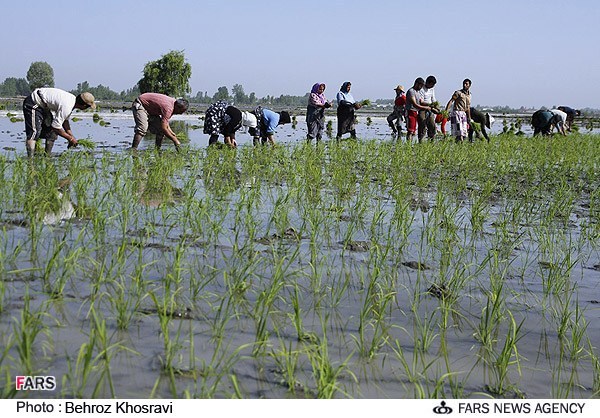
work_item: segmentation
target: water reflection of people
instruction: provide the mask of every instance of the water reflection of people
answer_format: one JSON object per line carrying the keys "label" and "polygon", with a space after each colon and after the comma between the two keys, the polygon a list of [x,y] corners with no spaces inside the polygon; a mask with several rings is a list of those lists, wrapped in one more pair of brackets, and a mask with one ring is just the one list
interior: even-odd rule
{"label": "water reflection of people", "polygon": [[132,180],[134,189],[141,204],[150,207],[157,207],[164,203],[169,203],[173,202],[182,196],[182,191],[171,183],[170,180],[176,169],[175,165],[168,161],[163,159],[145,159],[134,154]]}
{"label": "water reflection of people", "polygon": [[77,146],[78,142],[71,130],[69,119],[74,109],[84,110],[90,108],[95,110],[95,100],[93,95],[87,92],[81,93],[76,96],[63,90],[55,88],[38,88],[25,98],[23,105],[23,112],[25,124],[27,153],[29,157],[34,156],[36,143],[41,138],[45,138],[45,154],[50,154],[57,136],[67,139],[69,148]]}
{"label": "water reflection of people", "polygon": [[67,191],[71,181],[69,177],[59,180],[57,171],[52,161],[43,159],[36,164],[32,164],[28,167],[26,185],[27,183],[24,205],[24,211],[27,217],[32,223],[36,223],[40,222],[47,225],[53,225],[75,217],[75,208],[70,199]]}
{"label": "water reflection of people", "polygon": [[139,144],[148,131],[155,134],[155,145],[157,149],[161,149],[162,141],[165,135],[173,142],[178,152],[181,144],[176,135],[171,128],[169,124],[170,118],[174,115],[181,114],[187,111],[189,104],[187,100],[183,99],[175,99],[165,95],[157,93],[144,93],[133,101],[132,109],[135,122],[134,136],[131,148],[134,150],[138,148]]}

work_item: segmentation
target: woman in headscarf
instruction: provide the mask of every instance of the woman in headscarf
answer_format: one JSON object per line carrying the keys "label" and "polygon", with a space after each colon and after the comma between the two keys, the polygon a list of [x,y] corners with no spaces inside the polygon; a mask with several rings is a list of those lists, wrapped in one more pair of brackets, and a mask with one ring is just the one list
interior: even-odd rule
{"label": "woman in headscarf", "polygon": [[275,130],[277,126],[291,122],[291,115],[288,111],[275,112],[269,109],[263,108],[261,106],[257,106],[253,112],[252,112],[256,118],[257,124],[256,128],[249,128],[248,132],[253,138],[254,145],[270,143],[271,145],[275,145],[274,138]]}
{"label": "woman in headscarf", "polygon": [[324,93],[326,86],[322,83],[315,83],[312,88],[309,96],[307,110],[306,119],[308,130],[307,139],[309,143],[315,137],[317,142],[322,139],[322,135],[325,125],[325,118],[324,109],[331,107],[331,103],[328,102],[323,93]]}
{"label": "woman in headscarf", "polygon": [[228,105],[225,101],[219,101],[210,105],[206,112],[203,133],[210,135],[209,141],[209,145],[217,144],[219,135],[223,134],[225,144],[233,148],[237,147],[237,143],[235,139],[235,132],[243,126],[256,127],[256,120],[252,121],[248,119],[247,112],[243,112],[233,106]]}
{"label": "woman in headscarf", "polygon": [[360,109],[361,104],[356,102],[350,92],[351,86],[351,82],[348,81],[343,83],[336,97],[338,106],[337,110],[338,128],[336,139],[340,140],[343,134],[350,133],[352,139],[356,139],[356,133],[354,124],[355,118],[354,113],[355,109]]}

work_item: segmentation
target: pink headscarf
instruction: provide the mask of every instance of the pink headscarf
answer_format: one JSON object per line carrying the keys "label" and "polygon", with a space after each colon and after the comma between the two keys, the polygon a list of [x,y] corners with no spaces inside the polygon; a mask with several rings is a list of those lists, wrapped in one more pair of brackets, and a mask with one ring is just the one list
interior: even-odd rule
{"label": "pink headscarf", "polygon": [[320,86],[323,86],[324,91],[325,89],[325,84],[321,83],[315,83],[312,88],[311,91],[309,102],[312,104],[319,105],[324,105],[327,101],[323,93],[318,93]]}

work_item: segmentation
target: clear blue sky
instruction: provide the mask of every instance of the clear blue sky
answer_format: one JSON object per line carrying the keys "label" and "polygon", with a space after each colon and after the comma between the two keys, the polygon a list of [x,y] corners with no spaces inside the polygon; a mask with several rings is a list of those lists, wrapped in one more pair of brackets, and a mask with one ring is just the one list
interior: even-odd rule
{"label": "clear blue sky", "polygon": [[393,88],[399,83],[409,88],[416,77],[432,74],[439,80],[436,90],[439,101],[445,103],[466,77],[472,79],[473,102],[480,105],[539,106],[565,105],[600,108],[600,3],[596,0],[555,1],[507,0],[486,1],[318,0],[275,1],[271,0],[172,1],[68,1],[4,2],[0,19],[4,39],[1,47],[0,82],[7,77],[24,77],[32,61],[46,61],[54,68],[56,86],[68,90],[75,88],[78,82],[87,81],[93,86],[102,84],[118,91],[132,87],[141,77],[144,64],[172,50],[183,50],[192,68],[191,86],[194,93],[205,90],[211,95],[221,86],[243,85],[246,93],[255,92],[257,96],[288,94],[303,95],[316,82],[327,83],[326,97],[333,99],[343,81],[351,80],[355,98],[393,98]]}

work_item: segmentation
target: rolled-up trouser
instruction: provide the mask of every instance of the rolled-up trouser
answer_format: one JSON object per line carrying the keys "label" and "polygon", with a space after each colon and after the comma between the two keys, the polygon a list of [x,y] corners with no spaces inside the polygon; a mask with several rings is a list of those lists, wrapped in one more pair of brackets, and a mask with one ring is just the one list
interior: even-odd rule
{"label": "rolled-up trouser", "polygon": [[132,106],[132,110],[134,118],[135,124],[134,132],[143,136],[145,136],[148,131],[162,137],[164,133],[162,130],[162,121],[160,116],[149,115],[147,111],[143,106],[139,99],[135,99]]}
{"label": "rolled-up trouser", "polygon": [[36,140],[40,138],[55,140],[58,135],[52,128],[51,124],[52,122],[52,117],[50,112],[45,110],[34,102],[30,95],[24,101],[23,106],[23,110],[27,140]]}
{"label": "rolled-up trouser", "polygon": [[[40,138],[45,138],[45,149],[47,153],[50,153],[58,135],[51,125],[52,123],[52,116],[50,112],[37,105],[30,95],[23,101],[23,112],[25,124],[26,138],[26,143],[29,141],[36,141]],[[28,154],[32,154],[33,150],[28,148]]]}
{"label": "rolled-up trouser", "polygon": [[398,109],[394,109],[393,112],[388,115],[386,119],[388,123],[389,126],[394,130],[402,131],[402,123],[404,119],[404,113],[402,110]]}

